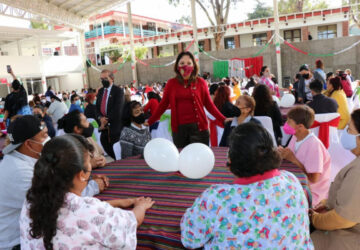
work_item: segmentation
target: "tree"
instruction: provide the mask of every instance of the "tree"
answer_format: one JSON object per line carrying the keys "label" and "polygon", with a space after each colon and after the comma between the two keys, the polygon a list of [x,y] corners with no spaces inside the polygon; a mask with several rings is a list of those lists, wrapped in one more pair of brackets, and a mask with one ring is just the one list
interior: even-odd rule
{"label": "tree", "polygon": [[278,6],[279,4],[279,13],[282,14],[287,14],[299,12],[309,11],[317,9],[323,9],[328,8],[328,4],[327,4],[326,0],[312,0],[314,1],[306,0],[280,0]]}
{"label": "tree", "polygon": [[[226,30],[226,25],[228,21],[229,12],[231,7],[235,5],[242,0],[194,0],[200,7],[207,17],[209,21],[212,26],[216,26],[213,31],[216,46],[216,50],[224,49],[224,42],[223,38]],[[169,0],[169,3],[176,6],[180,4],[184,0]]]}
{"label": "tree", "polygon": [[360,0],[343,0],[342,2],[343,6],[351,6],[350,15],[351,20],[360,28]]}
{"label": "tree", "polygon": [[47,23],[41,22],[31,21],[30,23],[30,27],[33,29],[38,29],[47,30],[49,29],[49,25]]}
{"label": "tree", "polygon": [[181,18],[175,21],[177,23],[191,25],[192,23],[191,17],[189,16],[182,16]]}
{"label": "tree", "polygon": [[[103,46],[100,50],[102,58],[105,54],[111,59],[112,62],[117,62],[120,58],[123,61],[127,58],[128,61],[131,61],[130,50],[125,50],[124,46],[119,44],[111,44],[111,45],[104,47]],[[135,57],[141,60],[146,58],[146,54],[148,53],[148,48],[146,47],[135,47]]]}
{"label": "tree", "polygon": [[257,4],[253,12],[248,14],[247,13],[249,21],[251,19],[256,19],[269,17],[273,16],[273,9],[270,7],[263,6],[266,5],[260,0],[256,0]]}

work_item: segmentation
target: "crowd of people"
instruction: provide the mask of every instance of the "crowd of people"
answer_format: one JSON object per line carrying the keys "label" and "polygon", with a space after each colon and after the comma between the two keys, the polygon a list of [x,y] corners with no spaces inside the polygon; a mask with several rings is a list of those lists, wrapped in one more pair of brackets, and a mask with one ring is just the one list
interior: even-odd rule
{"label": "crowd of people", "polygon": [[[178,55],[174,67],[174,77],[165,83],[158,82],[144,86],[118,86],[113,73],[107,69],[101,72],[99,80],[103,86],[97,89],[56,93],[50,86],[44,95],[36,95],[29,101],[25,90],[13,74],[12,92],[6,97],[4,107],[4,119],[6,123],[7,139],[0,168],[0,249],[78,249],[87,248],[136,249],[136,229],[142,224],[146,212],[155,202],[149,197],[134,197],[103,202],[93,197],[111,186],[108,176],[92,174],[92,169],[104,167],[108,161],[120,154],[122,159],[143,154],[145,145],[151,140],[152,130],[157,130],[165,110],[170,110],[171,116],[170,122],[172,139],[176,147],[183,148],[192,143],[202,143],[206,145],[229,147],[227,165],[234,176],[234,184],[212,185],[203,192],[186,211],[181,221],[181,241],[186,248],[225,249],[233,247],[291,249],[356,249],[360,235],[360,215],[357,211],[360,201],[356,191],[360,189],[360,138],[360,109],[352,110],[347,101],[354,99],[353,78],[349,70],[325,73],[322,60],[316,60],[314,71],[306,64],[300,66],[292,85],[280,89],[268,66],[263,66],[258,76],[254,75],[247,81],[235,77],[225,78],[218,82],[212,82],[208,72],[199,78],[199,69],[192,52],[183,52]],[[339,113],[340,117],[338,128],[343,148],[352,152],[357,157],[336,175],[334,182],[330,182],[332,157],[323,143],[311,130],[316,114]],[[279,170],[282,159],[289,161],[307,176],[313,203],[309,204],[299,180],[291,173]],[[284,120],[277,101],[285,91],[293,94],[297,104],[292,107]],[[211,125],[224,129],[218,141],[210,141]],[[273,131],[269,131],[257,117],[266,116],[271,118]],[[282,143],[283,132],[291,137],[286,143]],[[120,152],[113,151],[117,142],[120,146]]]}

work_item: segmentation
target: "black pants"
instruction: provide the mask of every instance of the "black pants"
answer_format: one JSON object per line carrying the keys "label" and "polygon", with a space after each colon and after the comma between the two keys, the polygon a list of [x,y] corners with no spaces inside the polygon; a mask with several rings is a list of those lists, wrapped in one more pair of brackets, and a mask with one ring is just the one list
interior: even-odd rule
{"label": "black pants", "polygon": [[113,146],[117,141],[118,143],[119,139],[120,135],[115,138],[113,138],[110,136],[109,135],[109,131],[107,130],[103,130],[101,133],[100,140],[105,152],[111,157],[114,159],[115,159],[115,155],[113,150]]}
{"label": "black pants", "polygon": [[202,143],[208,146],[209,146],[209,130],[199,131],[197,124],[193,123],[190,124],[178,125],[178,132],[174,132],[172,133],[174,145],[178,148],[183,148],[192,143]]}

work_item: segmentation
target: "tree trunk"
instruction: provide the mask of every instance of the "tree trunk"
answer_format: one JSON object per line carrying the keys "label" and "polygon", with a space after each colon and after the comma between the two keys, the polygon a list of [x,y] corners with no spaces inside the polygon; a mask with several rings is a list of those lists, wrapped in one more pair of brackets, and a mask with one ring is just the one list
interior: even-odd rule
{"label": "tree trunk", "polygon": [[224,41],[223,39],[224,33],[215,33],[214,36],[216,47],[216,51],[223,50],[224,50]]}
{"label": "tree trunk", "polygon": [[303,10],[304,0],[297,0],[296,5],[296,12],[302,12]]}

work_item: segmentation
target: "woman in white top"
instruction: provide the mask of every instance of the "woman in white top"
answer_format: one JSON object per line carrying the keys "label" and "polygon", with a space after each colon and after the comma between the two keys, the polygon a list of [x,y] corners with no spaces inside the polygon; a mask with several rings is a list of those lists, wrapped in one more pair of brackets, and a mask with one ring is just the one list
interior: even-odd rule
{"label": "woman in white top", "polygon": [[[35,166],[32,185],[27,194],[20,218],[20,233],[21,249],[109,249],[136,249],[136,229],[143,221],[146,211],[155,203],[149,198],[126,199],[103,202],[93,197],[81,197],[81,192],[86,186],[91,174],[90,154],[93,148],[83,136],[72,134],[68,134],[63,136],[55,137],[44,146],[41,156]],[[134,205],[133,210],[124,210],[115,207],[127,207]]]}
{"label": "woman in white top", "polygon": [[51,106],[50,104],[48,111],[47,109],[47,113],[51,116],[55,126],[56,126],[57,129],[57,124],[58,120],[62,118],[64,115],[68,113],[68,109],[65,103],[61,101],[58,97],[52,94],[50,97],[51,101]]}

